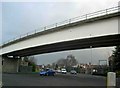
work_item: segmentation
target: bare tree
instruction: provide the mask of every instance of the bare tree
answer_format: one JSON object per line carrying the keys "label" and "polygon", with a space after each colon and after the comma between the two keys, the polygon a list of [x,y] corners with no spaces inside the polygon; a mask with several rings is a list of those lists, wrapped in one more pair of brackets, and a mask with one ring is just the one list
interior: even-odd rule
{"label": "bare tree", "polygon": [[71,54],[67,56],[67,64],[68,66],[72,66],[77,65],[78,61],[74,58],[76,57]]}
{"label": "bare tree", "polygon": [[29,62],[34,63],[35,65],[36,61],[34,56],[30,56],[29,58]]}
{"label": "bare tree", "polygon": [[57,61],[57,64],[60,66],[73,66],[77,64],[78,62],[75,58],[75,56],[71,55],[69,55],[65,58],[67,59],[62,58]]}

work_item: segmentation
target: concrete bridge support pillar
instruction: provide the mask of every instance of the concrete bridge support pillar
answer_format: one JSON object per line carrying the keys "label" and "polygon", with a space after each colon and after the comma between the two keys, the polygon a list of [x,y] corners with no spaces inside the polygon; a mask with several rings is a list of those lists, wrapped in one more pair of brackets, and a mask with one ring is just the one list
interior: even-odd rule
{"label": "concrete bridge support pillar", "polygon": [[2,63],[2,72],[5,73],[14,73],[18,72],[19,68],[19,59],[18,58],[14,58],[2,57],[3,62]]}

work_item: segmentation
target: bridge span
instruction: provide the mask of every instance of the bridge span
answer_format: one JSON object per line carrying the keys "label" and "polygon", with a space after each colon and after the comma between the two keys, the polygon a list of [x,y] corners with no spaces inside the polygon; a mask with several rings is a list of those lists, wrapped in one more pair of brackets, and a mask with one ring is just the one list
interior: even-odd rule
{"label": "bridge span", "polygon": [[[15,52],[11,52],[7,54],[5,54],[5,55],[12,56],[19,56],[21,57],[33,55],[47,53],[61,51],[70,50],[81,49],[90,48],[92,45],[92,48],[99,47],[104,47],[115,46],[120,45],[120,41],[119,37],[120,39],[120,34],[115,34],[117,35],[111,35],[96,37],[82,39],[78,39],[70,41],[59,42],[51,44],[42,45],[40,46],[32,47],[20,50],[14,51]],[[4,57],[4,53],[3,55]]]}
{"label": "bridge span", "polygon": [[[29,35],[28,33],[27,35],[11,41],[2,45],[0,49],[2,49],[2,51],[0,54],[1,55],[4,57],[9,58],[6,56],[21,57],[33,55],[45,53],[55,52],[60,51],[71,50],[80,49],[89,48],[92,46],[93,48],[98,47],[102,47],[115,46],[120,45],[120,37],[119,30],[118,26],[120,13],[119,11],[120,7],[119,6],[117,7],[111,8],[88,14],[86,14],[84,15],[73,19],[73,18],[68,20],[64,22],[64,24],[57,23],[51,27],[44,27],[44,30],[39,32],[35,31],[36,32]],[[11,64],[15,64],[9,60]]]}

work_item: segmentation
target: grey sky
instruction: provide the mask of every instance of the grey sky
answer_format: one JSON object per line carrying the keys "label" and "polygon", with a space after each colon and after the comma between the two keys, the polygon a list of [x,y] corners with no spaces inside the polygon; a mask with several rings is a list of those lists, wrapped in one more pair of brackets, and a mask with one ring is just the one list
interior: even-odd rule
{"label": "grey sky", "polygon": [[[48,25],[65,20],[71,18],[82,15],[87,13],[94,12],[99,10],[108,8],[113,7],[118,5],[118,1],[120,0],[78,0],[66,0],[62,1],[58,0],[45,0],[45,2],[41,2],[37,0],[35,0],[37,2],[5,2],[6,1],[12,1],[10,0],[3,0],[2,5],[2,14],[0,12],[0,16],[2,15],[2,42],[4,42],[21,35],[31,31],[34,31],[35,29],[39,29],[44,26]],[[50,61],[55,61],[59,58],[63,58],[61,57],[62,55],[64,59],[65,58],[67,54],[68,55],[70,51],[62,53],[62,52],[50,54],[40,55],[37,63],[40,64],[49,62]],[[81,58],[85,58],[87,59],[82,59],[82,62],[87,62],[89,57],[89,50],[78,50],[71,52],[77,57],[75,58],[80,58],[79,61]],[[111,51],[112,48],[100,48],[102,49],[97,49],[97,51],[94,57],[98,59],[103,59],[107,58],[107,55],[104,53],[111,52]],[[103,53],[101,53],[101,50],[106,51]],[[93,51],[93,52],[96,50],[95,48]],[[29,0],[32,1],[34,1],[33,0]],[[83,53],[87,52],[86,53],[86,54]],[[0,5],[1,7],[1,3]],[[50,59],[48,58],[52,58]],[[47,60],[49,59],[49,61]],[[97,62],[96,60],[95,62]],[[37,57],[38,59],[38,56]]]}
{"label": "grey sky", "polygon": [[32,31],[36,30],[34,29],[39,29],[44,26],[52,24],[56,22],[58,22],[74,17],[82,15],[87,13],[92,12],[103,9],[109,8],[117,5],[118,1],[119,0],[91,0],[81,0],[78,2],[3,2],[2,5],[2,24],[3,28],[2,32],[3,36],[2,35],[3,42],[11,39],[26,33]]}
{"label": "grey sky", "polygon": [[[114,50],[114,48],[112,47],[104,47],[100,48],[95,48],[91,50],[92,49],[88,49],[76,50],[72,50],[60,52],[46,54],[36,55],[35,58],[38,58],[34,61],[38,64],[47,64],[55,62],[59,59],[64,58],[68,57],[66,56],[70,54],[71,54],[75,56],[75,57],[78,61],[80,63],[87,63],[91,62],[93,64],[98,64],[98,60],[108,60],[108,57],[112,54],[112,50]],[[91,55],[92,55],[92,59],[91,60]],[[92,50],[92,54],[91,53]]]}

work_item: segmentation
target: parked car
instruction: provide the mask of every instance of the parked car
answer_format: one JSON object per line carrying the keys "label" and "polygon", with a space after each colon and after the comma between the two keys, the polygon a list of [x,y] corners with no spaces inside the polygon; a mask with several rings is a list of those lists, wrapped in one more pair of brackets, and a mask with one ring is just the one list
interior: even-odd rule
{"label": "parked car", "polygon": [[74,70],[72,70],[71,69],[70,74],[76,74],[78,73]]}
{"label": "parked car", "polygon": [[42,76],[54,76],[55,73],[56,72],[50,69],[46,69],[42,71],[40,71],[39,75]]}
{"label": "parked car", "polygon": [[61,69],[61,73],[64,74],[66,74],[67,73],[66,69]]}

